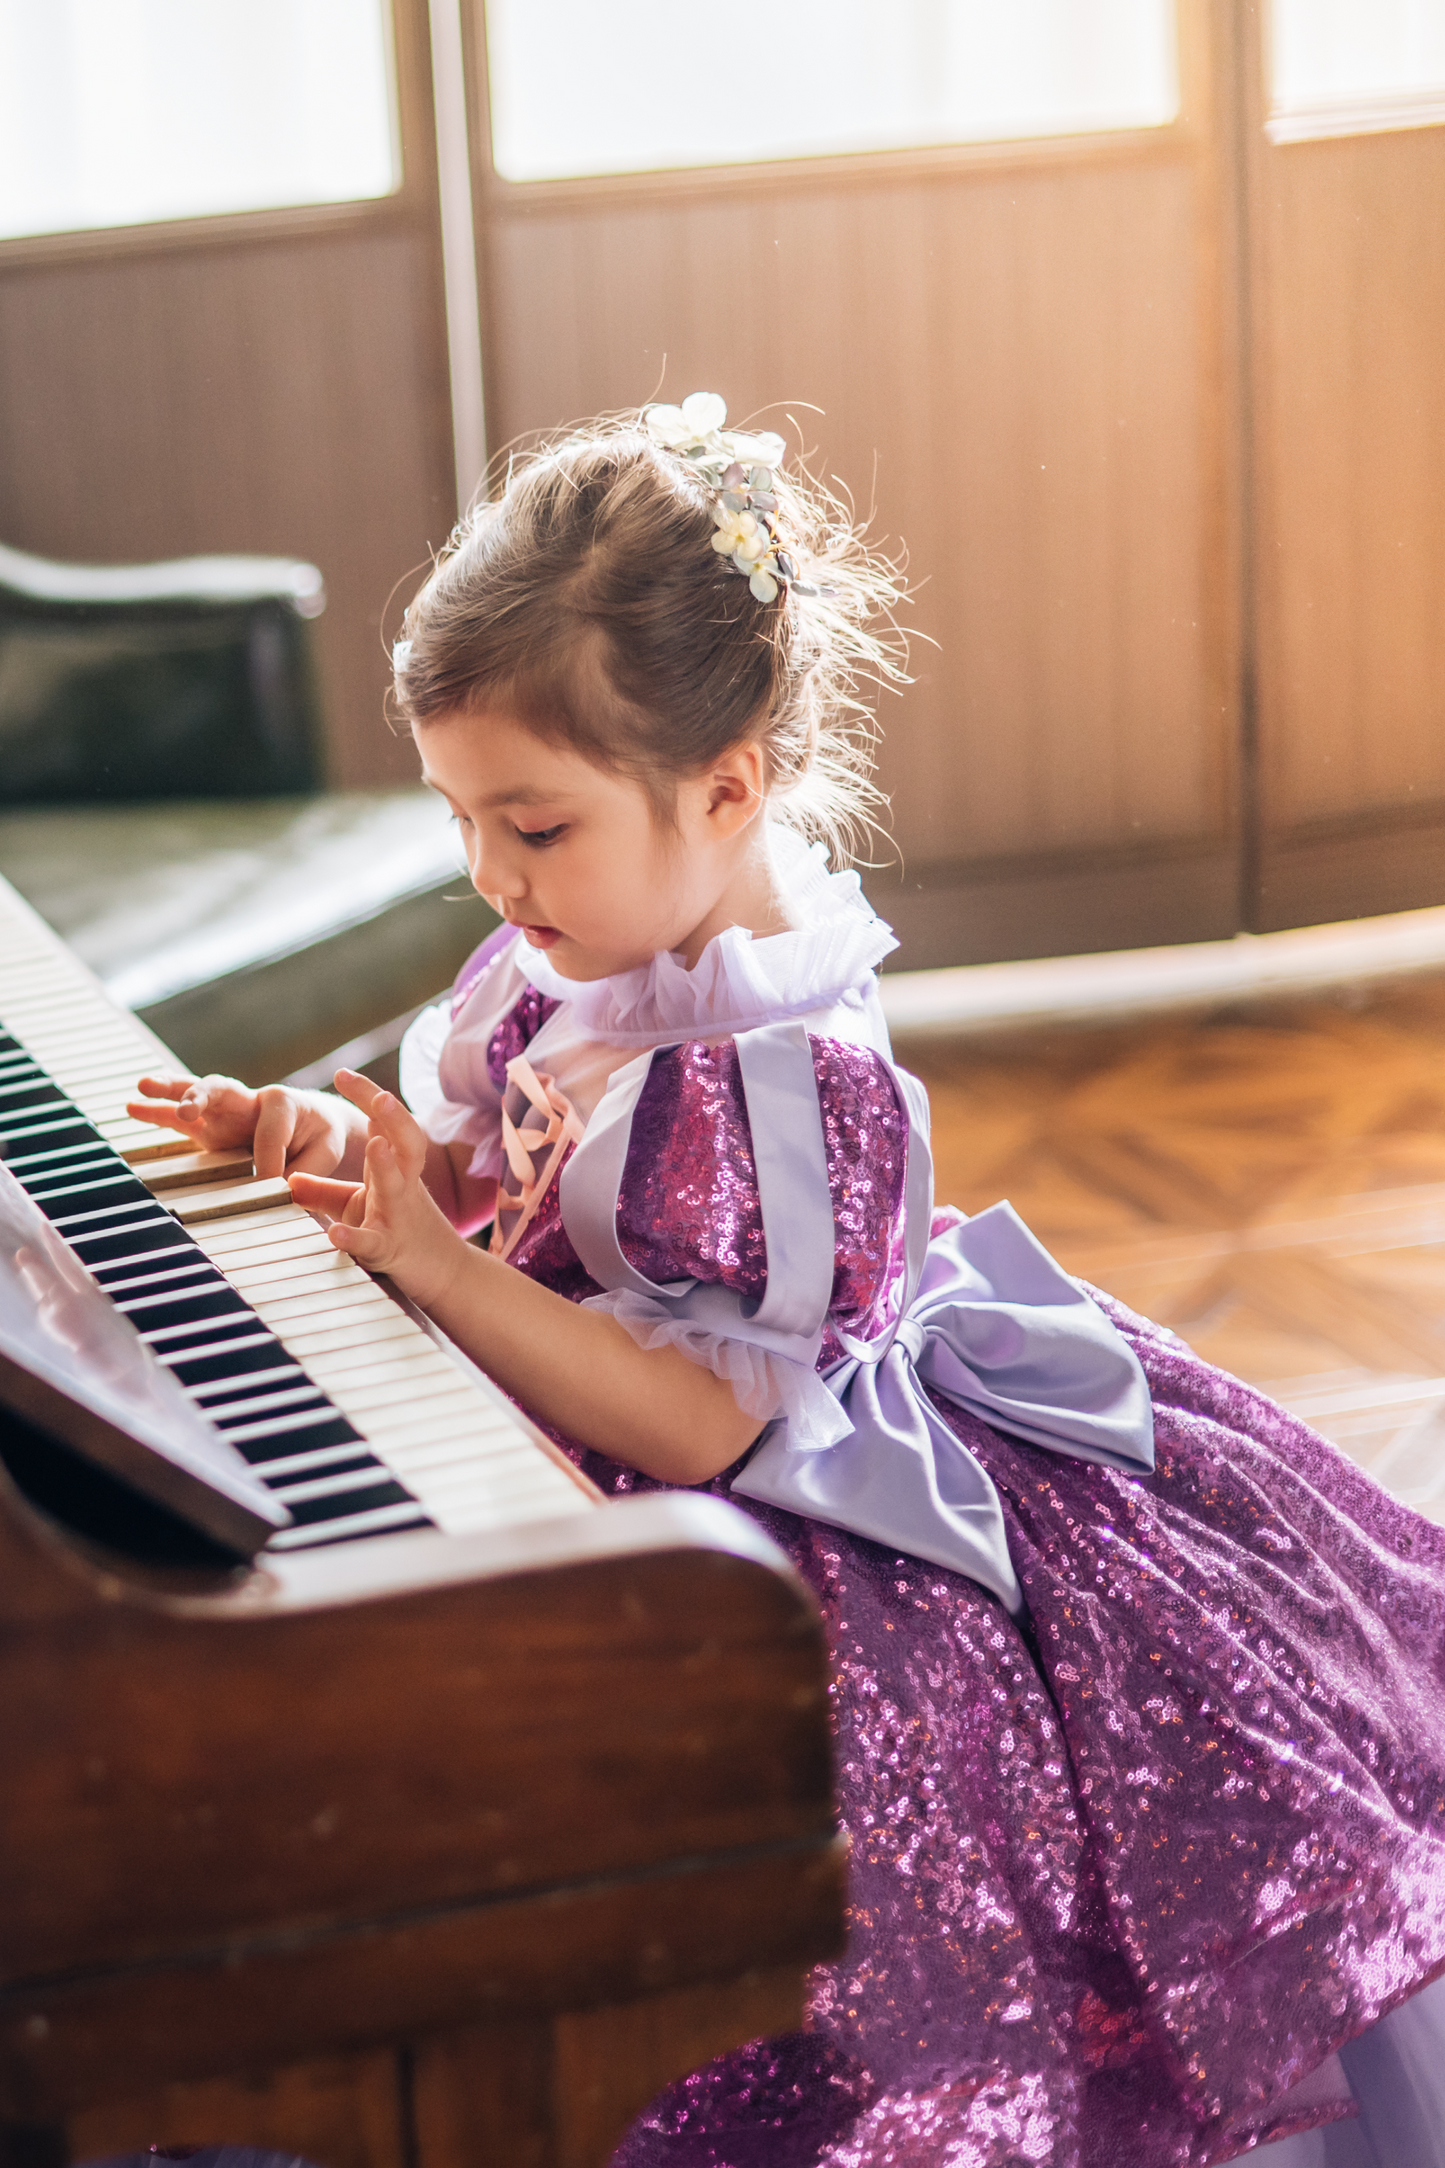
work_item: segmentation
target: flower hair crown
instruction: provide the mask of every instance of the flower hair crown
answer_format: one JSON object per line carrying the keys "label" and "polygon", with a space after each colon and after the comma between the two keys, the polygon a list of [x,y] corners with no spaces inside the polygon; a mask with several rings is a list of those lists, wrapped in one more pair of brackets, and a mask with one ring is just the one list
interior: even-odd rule
{"label": "flower hair crown", "polygon": [[785,587],[810,596],[819,591],[798,581],[794,561],[780,536],[772,473],[785,459],[785,441],[773,432],[745,433],[725,430],[726,404],[716,393],[697,392],[676,405],[652,405],[644,410],[643,421],[656,441],[694,467],[714,498],[712,516],[717,529],[711,547],[727,560],[729,568],[748,579],[752,595],[761,602],[771,603]]}

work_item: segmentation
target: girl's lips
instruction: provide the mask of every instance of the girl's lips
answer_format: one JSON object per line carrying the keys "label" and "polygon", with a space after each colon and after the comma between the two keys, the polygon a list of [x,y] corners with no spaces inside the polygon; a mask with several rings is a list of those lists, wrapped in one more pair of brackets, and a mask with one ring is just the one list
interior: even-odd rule
{"label": "girl's lips", "polygon": [[520,929],[529,944],[540,949],[550,948],[561,936],[557,929],[547,926],[536,926],[522,923]]}

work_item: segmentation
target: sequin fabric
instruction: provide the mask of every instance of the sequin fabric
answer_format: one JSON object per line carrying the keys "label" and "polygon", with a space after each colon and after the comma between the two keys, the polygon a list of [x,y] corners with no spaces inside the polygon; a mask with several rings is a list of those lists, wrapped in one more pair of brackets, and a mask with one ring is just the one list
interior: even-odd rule
{"label": "sequin fabric", "polygon": [[[1177,1338],[1099,1297],[1143,1360],[1156,1407],[1157,1470],[1142,1480],[1015,1442],[939,1403],[997,1484],[1030,1617],[1022,1628],[967,1579],[741,1498],[815,1589],[830,1635],[840,1817],[853,1845],[847,1957],[813,1974],[808,2031],[725,2056],[654,2101],[623,2142],[614,2168],[1201,2168],[1341,2111],[1290,2103],[1290,2087],[1445,1965],[1445,1533],[1393,1503],[1327,1443],[1257,1393],[1200,1362]],[[765,1261],[739,1090],[724,1049],[683,1048],[653,1064],[666,1075],[635,1138],[618,1219],[631,1256],[652,1277],[697,1273],[759,1292]],[[871,1057],[817,1049],[839,1235],[839,1292],[853,1317],[879,1316],[897,1281],[903,1128]],[[538,1273],[569,1292],[566,1238],[557,1222],[532,1234]],[[646,1479],[574,1447],[589,1475],[612,1494],[657,1487]]]}
{"label": "sequin fabric", "polygon": [[529,985],[493,1032],[487,1044],[486,1063],[488,1077],[499,1094],[505,1091],[507,1063],[525,1050],[560,1004]]}
{"label": "sequin fabric", "polygon": [[[656,1056],[634,1115],[631,1147],[619,1201],[619,1237],[628,1262],[650,1279],[664,1282],[685,1273],[757,1297],[767,1285],[766,1244],[758,1199],[752,1141],[735,1043],[688,1042]],[[845,1329],[862,1335],[876,1330],[889,1291],[902,1267],[894,1253],[907,1147],[907,1121],[888,1070],[871,1052],[810,1035],[835,1225],[835,1267],[831,1314]],[[836,1358],[834,1342],[824,1348],[823,1363]]]}
{"label": "sequin fabric", "polygon": [[[716,1046],[692,1041],[657,1053],[636,1107],[618,1206],[618,1239],[630,1265],[660,1283],[688,1276],[757,1298],[766,1290],[767,1260],[749,1124],[735,1045],[728,1041]],[[877,1332],[897,1295],[903,1267],[900,1206],[906,1165],[907,1122],[886,1066],[870,1051],[810,1036],[822,1117],[836,1236],[832,1320],[861,1337]],[[564,1231],[555,1184],[511,1259],[521,1269],[574,1300],[600,1291],[581,1266]],[[826,1334],[820,1367],[837,1358],[837,1343]]]}

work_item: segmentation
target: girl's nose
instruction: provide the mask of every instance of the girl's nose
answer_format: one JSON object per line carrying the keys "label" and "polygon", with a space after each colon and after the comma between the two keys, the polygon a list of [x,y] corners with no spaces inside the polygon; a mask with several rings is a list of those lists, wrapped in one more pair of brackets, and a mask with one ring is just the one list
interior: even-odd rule
{"label": "girl's nose", "polygon": [[470,868],[472,886],[483,896],[517,900],[526,893],[527,883],[523,869],[504,852],[485,850],[479,841],[474,848]]}

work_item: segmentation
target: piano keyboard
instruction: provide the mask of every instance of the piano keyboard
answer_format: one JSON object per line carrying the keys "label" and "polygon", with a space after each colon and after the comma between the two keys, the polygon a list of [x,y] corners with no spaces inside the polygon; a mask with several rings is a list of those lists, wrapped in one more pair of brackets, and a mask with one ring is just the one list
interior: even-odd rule
{"label": "piano keyboard", "polygon": [[90,973],[16,893],[0,880],[0,1156],[156,1355],[289,1508],[294,1524],[271,1540],[273,1551],[433,1526],[453,1535],[586,1510],[599,1495],[489,1381],[328,1239],[281,1182],[254,1179],[247,1154],[197,1154],[188,1137],[134,1121],[123,1109],[142,1071],[177,1072],[181,1066],[138,1019],[114,1006]]}

